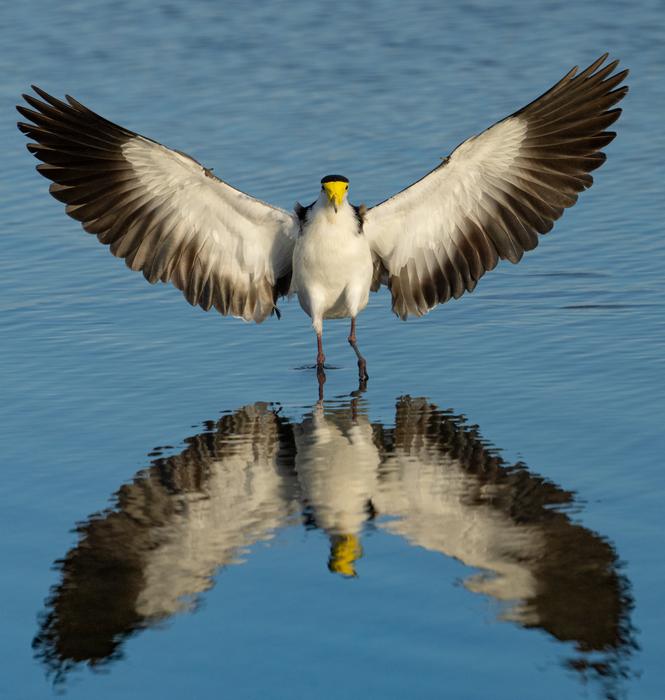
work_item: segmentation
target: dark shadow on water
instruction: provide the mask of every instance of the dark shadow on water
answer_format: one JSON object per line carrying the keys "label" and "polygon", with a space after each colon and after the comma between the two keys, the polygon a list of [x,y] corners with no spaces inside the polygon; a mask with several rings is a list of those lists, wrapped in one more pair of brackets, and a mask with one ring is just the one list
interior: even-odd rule
{"label": "dark shadow on water", "polygon": [[606,699],[622,697],[622,680],[631,675],[630,658],[636,645],[630,617],[633,605],[630,586],[611,542],[570,519],[575,495],[528,470],[524,464],[507,464],[464,417],[441,409],[422,398],[398,397],[394,426],[371,422],[362,390],[342,399],[317,402],[300,422],[292,422],[274,404],[256,403],[205,423],[200,433],[185,440],[186,448],[175,456],[157,458],[114,494],[113,507],[77,525],[78,542],[56,565],[61,577],[48,596],[33,647],[61,690],[68,673],[80,664],[102,669],[120,658],[124,640],[143,629],[160,624],[177,613],[195,609],[201,594],[215,584],[215,575],[226,566],[238,565],[253,544],[270,539],[280,528],[297,523],[323,531],[329,539],[327,566],[332,573],[354,579],[363,554],[362,535],[369,523],[418,546],[457,559],[475,570],[463,583],[468,590],[499,601],[500,620],[543,631],[561,642],[566,664],[585,680],[594,679]]}

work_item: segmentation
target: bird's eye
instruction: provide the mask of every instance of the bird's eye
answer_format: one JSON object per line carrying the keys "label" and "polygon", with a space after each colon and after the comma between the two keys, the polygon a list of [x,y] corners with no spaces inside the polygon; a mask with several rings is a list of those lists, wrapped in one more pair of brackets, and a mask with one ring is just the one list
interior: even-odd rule
{"label": "bird's eye", "polygon": [[345,190],[348,190],[348,186],[349,188],[348,183],[345,187]]}

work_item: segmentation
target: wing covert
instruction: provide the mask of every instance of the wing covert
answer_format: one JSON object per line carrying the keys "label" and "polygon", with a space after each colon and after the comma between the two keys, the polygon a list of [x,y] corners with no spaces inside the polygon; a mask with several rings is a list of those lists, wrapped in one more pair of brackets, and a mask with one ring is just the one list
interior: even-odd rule
{"label": "wing covert", "polygon": [[94,235],[133,270],[140,270],[150,283],[170,281],[183,292],[188,302],[208,310],[214,306],[221,313],[259,322],[275,311],[275,301],[289,289],[295,221],[293,215],[232,188],[192,158],[106,120],[67,95],[67,104],[32,86],[41,99],[25,94],[24,99],[34,110],[18,105],[17,110],[33,123],[18,122],[19,129],[37,143],[28,143],[28,149],[42,162],[36,169],[53,182],[49,192],[65,204],[67,214],[81,222],[85,230]]}
{"label": "wing covert", "polygon": [[601,151],[617,134],[605,130],[619,117],[622,109],[609,109],[623,98],[629,88],[619,86],[629,71],[614,73],[618,60],[605,64],[607,53],[580,73],[574,67],[563,79],[529,105],[459,145],[444,162],[410,187],[367,211],[363,229],[380,264],[381,279],[391,290],[393,311],[404,320],[409,315],[421,316],[438,304],[473,290],[482,275],[496,266],[500,258],[517,263],[525,252],[538,246],[538,234],[547,233],[566,208],[577,202],[578,193],[591,186],[593,179],[589,173],[601,165],[606,157]]}

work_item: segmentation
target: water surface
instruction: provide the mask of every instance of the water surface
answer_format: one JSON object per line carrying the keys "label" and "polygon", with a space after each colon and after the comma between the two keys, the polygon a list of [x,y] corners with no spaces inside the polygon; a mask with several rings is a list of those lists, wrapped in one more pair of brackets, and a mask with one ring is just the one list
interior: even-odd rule
{"label": "water surface", "polygon": [[[0,101],[4,170],[1,199],[0,296],[3,464],[0,524],[3,561],[0,697],[16,698],[199,697],[222,693],[235,698],[281,697],[659,697],[662,693],[662,537],[665,302],[662,283],[664,23],[659,2],[523,5],[516,3],[365,3],[362,9],[308,4],[41,3],[33,0],[3,8]],[[70,93],[107,117],[194,156],[234,185],[284,208],[314,199],[321,175],[339,171],[350,177],[352,201],[373,204],[421,176],[461,141],[536,97],[575,63],[587,64],[607,49],[631,69],[630,94],[594,186],[517,267],[503,263],[469,295],[405,324],[392,316],[387,292],[375,294],[359,321],[359,339],[372,379],[359,393],[346,322],[326,324],[326,354],[331,363],[322,403],[313,371],[296,369],[314,362],[314,334],[296,302],[283,305],[283,317],[257,327],[193,309],[169,286],[150,287],[66,217],[40,177],[16,127],[15,103],[32,82],[56,94]]]}

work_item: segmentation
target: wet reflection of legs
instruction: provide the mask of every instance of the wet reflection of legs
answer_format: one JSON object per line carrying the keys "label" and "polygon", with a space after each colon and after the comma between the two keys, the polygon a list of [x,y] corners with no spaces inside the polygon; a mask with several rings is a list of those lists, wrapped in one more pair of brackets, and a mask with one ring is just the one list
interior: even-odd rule
{"label": "wet reflection of legs", "polygon": [[323,365],[317,365],[317,370],[318,392],[318,398],[321,402],[324,398],[324,385],[326,381],[326,375],[324,370]]}

